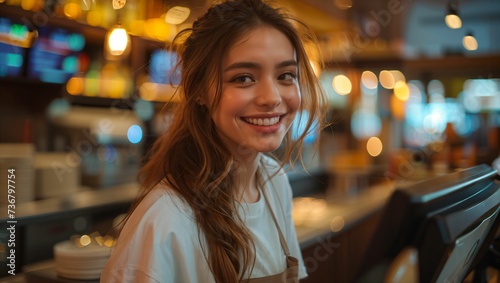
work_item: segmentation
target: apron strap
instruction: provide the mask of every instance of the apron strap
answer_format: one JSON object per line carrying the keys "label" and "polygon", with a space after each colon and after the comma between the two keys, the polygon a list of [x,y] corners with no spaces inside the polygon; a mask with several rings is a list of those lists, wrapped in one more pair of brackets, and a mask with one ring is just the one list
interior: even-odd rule
{"label": "apron strap", "polygon": [[[284,251],[286,256],[290,256],[290,254],[286,241],[280,228],[276,217],[273,211],[269,201],[266,195],[266,193],[264,188],[262,185],[261,190],[261,191],[264,197],[267,206],[278,231],[281,246]],[[261,169],[265,170],[263,164]],[[268,182],[273,186],[272,182]],[[266,174],[269,176],[266,170]],[[269,177],[268,180],[270,180]]]}

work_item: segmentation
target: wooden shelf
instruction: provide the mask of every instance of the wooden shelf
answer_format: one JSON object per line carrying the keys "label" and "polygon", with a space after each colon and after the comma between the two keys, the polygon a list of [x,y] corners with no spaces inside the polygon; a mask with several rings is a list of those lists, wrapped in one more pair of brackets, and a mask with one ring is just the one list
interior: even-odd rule
{"label": "wooden shelf", "polygon": [[493,54],[489,55],[478,55],[474,56],[456,55],[437,58],[423,58],[408,60],[404,61],[403,66],[405,73],[412,74],[427,74],[431,77],[442,76],[454,77],[455,76],[464,76],[478,78],[482,77],[487,78],[500,77],[500,54]]}

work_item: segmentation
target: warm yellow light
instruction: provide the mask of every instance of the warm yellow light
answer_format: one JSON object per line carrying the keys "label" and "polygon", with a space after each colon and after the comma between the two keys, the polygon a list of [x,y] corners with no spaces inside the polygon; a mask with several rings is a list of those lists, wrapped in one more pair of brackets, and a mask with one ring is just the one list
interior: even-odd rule
{"label": "warm yellow light", "polygon": [[457,29],[461,28],[462,24],[462,22],[459,16],[455,14],[447,14],[445,18],[445,22],[448,27],[452,29]]}
{"label": "warm yellow light", "polygon": [[379,77],[380,83],[384,88],[389,89],[394,89],[395,79],[393,75],[390,71],[384,70],[380,72]]}
{"label": "warm yellow light", "polygon": [[156,84],[151,82],[145,82],[139,87],[139,91],[140,97],[144,100],[148,101],[152,101],[155,100],[157,95]]}
{"label": "warm yellow light", "polygon": [[140,36],[144,35],[145,27],[145,21],[141,20],[135,20],[130,23],[130,32],[131,34]]}
{"label": "warm yellow light", "polygon": [[478,43],[474,36],[471,34],[467,34],[469,35],[464,36],[462,42],[465,49],[472,51],[477,50],[478,46]]}
{"label": "warm yellow light", "polygon": [[410,90],[406,82],[404,81],[397,81],[394,86],[394,93],[397,98],[402,101],[407,101],[410,95]]}
{"label": "warm yellow light", "polygon": [[87,14],[86,19],[88,24],[92,26],[98,26],[102,24],[103,17],[100,11],[96,10],[91,10],[87,12]]}
{"label": "warm yellow light", "polygon": [[361,76],[361,81],[364,86],[369,89],[376,89],[378,85],[378,80],[376,74],[370,71],[364,71]]}
{"label": "warm yellow light", "polygon": [[366,147],[367,151],[370,155],[374,157],[379,156],[383,149],[383,146],[381,140],[377,137],[371,137],[367,142]]}
{"label": "warm yellow light", "polygon": [[72,19],[77,19],[81,14],[81,8],[78,4],[69,2],[71,3],[64,4],[64,13],[67,18]]}
{"label": "warm yellow light", "polygon": [[109,53],[114,56],[119,56],[125,53],[129,44],[130,39],[125,29],[121,27],[115,27],[109,34],[108,36],[107,45]]}
{"label": "warm yellow light", "polygon": [[147,19],[144,30],[145,35],[151,38],[152,38],[164,41],[168,40],[174,33],[174,30],[172,25],[166,23],[163,19],[157,18]]}
{"label": "warm yellow light", "polygon": [[[37,11],[42,9],[43,7],[43,2],[36,0],[22,0],[21,5],[21,7],[25,10]],[[0,1],[0,3],[2,2],[4,1]]]}
{"label": "warm yellow light", "polygon": [[84,82],[84,95],[87,96],[96,96],[99,94],[100,90],[100,74],[95,70],[91,70],[87,72]]}
{"label": "warm yellow light", "polygon": [[106,90],[105,93],[108,97],[113,98],[123,98],[126,96],[127,92],[127,81],[121,77],[115,76],[114,78],[110,79],[106,79],[102,80],[103,88],[104,89]]}
{"label": "warm yellow light", "polygon": [[71,77],[66,84],[66,89],[69,94],[74,95],[78,95],[83,93],[84,87],[84,80],[83,78],[75,77]]}
{"label": "warm yellow light", "polygon": [[401,100],[394,95],[390,97],[390,107],[392,117],[398,120],[404,120],[405,116],[405,102]]}
{"label": "warm yellow light", "polygon": [[91,243],[91,239],[88,235],[84,235],[80,237],[80,245],[82,246],[86,246],[90,244]]}
{"label": "warm yellow light", "polygon": [[103,242],[104,246],[109,247],[113,247],[115,245],[116,241],[117,240],[112,237],[108,235],[107,235],[103,237]]}
{"label": "warm yellow light", "polygon": [[343,217],[341,216],[334,216],[330,222],[330,227],[333,232],[338,232],[342,230],[343,229],[345,225],[345,221]]}
{"label": "warm yellow light", "polygon": [[392,70],[390,71],[394,79],[394,83],[397,83],[399,81],[406,81],[406,79],[404,75],[401,71],[397,70]]}
{"label": "warm yellow light", "polygon": [[338,75],[333,78],[332,86],[337,93],[341,95],[345,95],[349,94],[352,90],[352,84],[348,77],[344,75]]}

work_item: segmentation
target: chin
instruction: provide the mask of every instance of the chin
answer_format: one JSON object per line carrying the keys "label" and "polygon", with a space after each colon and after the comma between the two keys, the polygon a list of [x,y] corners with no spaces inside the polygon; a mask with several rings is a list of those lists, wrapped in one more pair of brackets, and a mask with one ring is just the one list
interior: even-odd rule
{"label": "chin", "polygon": [[276,150],[280,147],[281,143],[273,144],[275,143],[271,144],[270,144],[263,146],[261,145],[258,149],[257,147],[257,151],[264,153],[268,153],[272,152]]}

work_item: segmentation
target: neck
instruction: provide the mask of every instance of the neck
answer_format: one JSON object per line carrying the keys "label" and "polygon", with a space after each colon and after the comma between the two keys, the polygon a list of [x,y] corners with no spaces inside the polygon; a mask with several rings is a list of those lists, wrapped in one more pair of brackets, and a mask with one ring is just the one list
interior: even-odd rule
{"label": "neck", "polygon": [[252,203],[258,201],[259,197],[259,193],[256,175],[258,169],[260,158],[260,154],[258,154],[255,159],[250,161],[246,160],[243,163],[241,160],[237,160],[237,164],[235,174],[235,191],[237,201]]}

